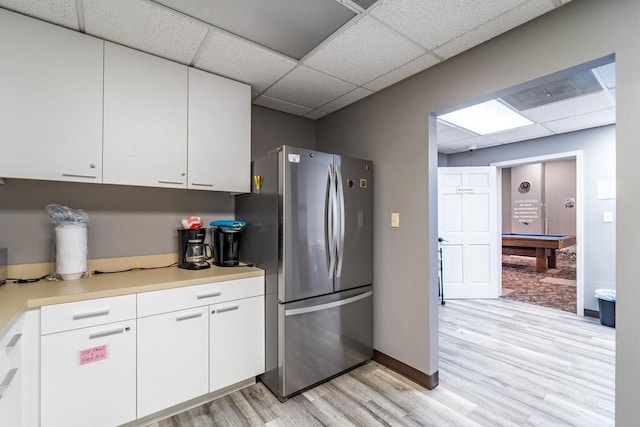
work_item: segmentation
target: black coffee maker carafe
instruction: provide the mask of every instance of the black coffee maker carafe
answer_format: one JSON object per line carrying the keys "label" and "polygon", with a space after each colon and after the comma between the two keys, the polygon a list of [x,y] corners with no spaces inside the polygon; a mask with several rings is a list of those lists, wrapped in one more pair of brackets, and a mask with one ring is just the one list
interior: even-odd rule
{"label": "black coffee maker carafe", "polygon": [[204,243],[206,235],[206,228],[199,228],[197,229],[184,229],[178,230],[179,256],[179,268],[194,270],[210,268],[210,264],[206,261],[212,259],[212,249],[211,245]]}

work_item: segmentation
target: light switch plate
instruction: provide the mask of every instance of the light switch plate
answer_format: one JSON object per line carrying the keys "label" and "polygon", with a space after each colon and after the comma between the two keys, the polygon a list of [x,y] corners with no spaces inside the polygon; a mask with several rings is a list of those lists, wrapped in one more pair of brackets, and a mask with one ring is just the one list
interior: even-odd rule
{"label": "light switch plate", "polygon": [[391,216],[391,227],[396,228],[400,227],[399,222],[399,213],[392,213]]}
{"label": "light switch plate", "polygon": [[603,212],[603,222],[606,223],[612,223],[613,221],[613,212],[607,211],[608,212]]}

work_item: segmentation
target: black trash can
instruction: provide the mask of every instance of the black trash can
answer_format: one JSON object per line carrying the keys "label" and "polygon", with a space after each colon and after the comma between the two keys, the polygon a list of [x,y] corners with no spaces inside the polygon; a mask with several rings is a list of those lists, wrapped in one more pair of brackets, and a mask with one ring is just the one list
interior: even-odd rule
{"label": "black trash can", "polygon": [[598,289],[595,296],[598,298],[600,319],[600,323],[605,326],[611,327],[615,328],[616,307],[616,291],[608,289]]}

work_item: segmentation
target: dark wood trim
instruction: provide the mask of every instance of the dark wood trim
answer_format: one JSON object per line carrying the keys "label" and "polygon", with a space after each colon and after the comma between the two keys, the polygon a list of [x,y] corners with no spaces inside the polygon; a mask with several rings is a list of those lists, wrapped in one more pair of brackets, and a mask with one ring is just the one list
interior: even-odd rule
{"label": "dark wood trim", "polygon": [[584,316],[588,317],[599,318],[599,311],[587,309],[584,309]]}
{"label": "dark wood trim", "polygon": [[430,375],[426,374],[394,358],[374,349],[373,360],[390,369],[398,373],[412,381],[430,390],[434,389],[439,383],[439,370]]}

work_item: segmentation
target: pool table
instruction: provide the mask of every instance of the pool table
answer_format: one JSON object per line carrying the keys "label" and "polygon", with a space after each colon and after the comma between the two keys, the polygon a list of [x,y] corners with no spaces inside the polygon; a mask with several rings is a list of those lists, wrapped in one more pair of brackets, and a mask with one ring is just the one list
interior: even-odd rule
{"label": "pool table", "polygon": [[556,249],[560,249],[572,246],[576,244],[576,236],[572,235],[555,235],[533,234],[524,234],[502,233],[502,254],[507,255],[536,256],[536,272],[546,272],[548,268],[556,268]]}

